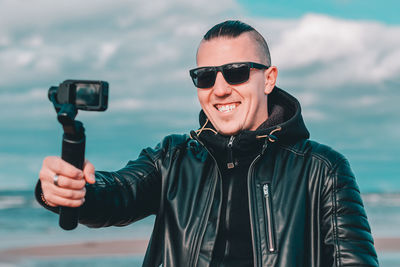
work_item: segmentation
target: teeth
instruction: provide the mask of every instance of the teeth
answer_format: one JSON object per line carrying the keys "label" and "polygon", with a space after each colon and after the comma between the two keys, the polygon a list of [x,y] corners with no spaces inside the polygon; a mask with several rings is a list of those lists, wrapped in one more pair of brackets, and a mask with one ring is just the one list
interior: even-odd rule
{"label": "teeth", "polygon": [[227,112],[231,111],[236,108],[236,105],[233,104],[231,105],[220,106],[218,109],[220,112]]}

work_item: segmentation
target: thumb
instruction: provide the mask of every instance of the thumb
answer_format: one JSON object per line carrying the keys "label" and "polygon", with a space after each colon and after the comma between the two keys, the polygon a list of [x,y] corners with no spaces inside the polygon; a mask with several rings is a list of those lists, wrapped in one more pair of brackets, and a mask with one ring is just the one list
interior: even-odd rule
{"label": "thumb", "polygon": [[85,181],[91,184],[94,184],[95,182],[95,170],[94,165],[87,160],[86,160],[84,164],[83,170]]}

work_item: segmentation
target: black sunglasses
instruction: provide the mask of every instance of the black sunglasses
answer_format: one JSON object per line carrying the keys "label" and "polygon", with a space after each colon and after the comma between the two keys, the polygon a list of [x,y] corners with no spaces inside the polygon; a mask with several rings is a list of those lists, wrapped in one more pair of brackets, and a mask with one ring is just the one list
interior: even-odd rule
{"label": "black sunglasses", "polygon": [[215,66],[201,67],[190,70],[190,75],[192,79],[195,86],[199,88],[208,88],[212,87],[215,83],[216,77],[219,70],[222,73],[224,78],[229,84],[233,85],[242,83],[246,82],[249,78],[251,68],[262,69],[268,69],[269,67],[265,65],[257,63],[251,62],[239,62],[233,63],[226,64],[219,66]]}

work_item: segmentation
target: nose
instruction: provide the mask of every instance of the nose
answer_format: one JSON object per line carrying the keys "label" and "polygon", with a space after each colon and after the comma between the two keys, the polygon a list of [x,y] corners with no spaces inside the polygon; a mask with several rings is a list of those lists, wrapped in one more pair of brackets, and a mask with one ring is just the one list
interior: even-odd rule
{"label": "nose", "polygon": [[230,86],[226,81],[223,76],[221,72],[218,72],[216,78],[215,83],[213,87],[213,92],[215,96],[222,97],[231,94],[232,90]]}

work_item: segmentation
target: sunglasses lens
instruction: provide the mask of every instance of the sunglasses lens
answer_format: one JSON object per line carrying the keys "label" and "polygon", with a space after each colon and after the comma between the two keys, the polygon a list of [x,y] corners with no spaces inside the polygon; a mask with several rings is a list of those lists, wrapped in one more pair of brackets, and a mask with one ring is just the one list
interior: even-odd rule
{"label": "sunglasses lens", "polygon": [[215,70],[212,68],[203,68],[193,71],[192,76],[193,81],[196,87],[201,88],[208,88],[213,86],[215,82],[216,74]]}
{"label": "sunglasses lens", "polygon": [[223,74],[226,81],[230,84],[239,84],[245,82],[249,79],[250,67],[246,64],[240,64],[233,63],[235,64],[230,64],[225,66],[223,70]]}
{"label": "sunglasses lens", "polygon": [[218,67],[204,67],[195,69],[190,71],[190,74],[194,83],[196,87],[201,88],[208,88],[212,87],[215,83],[216,76],[218,71],[222,71],[224,78],[228,83],[233,85],[242,83],[246,82],[249,78],[250,72],[250,67],[249,63],[232,63],[228,64]]}

